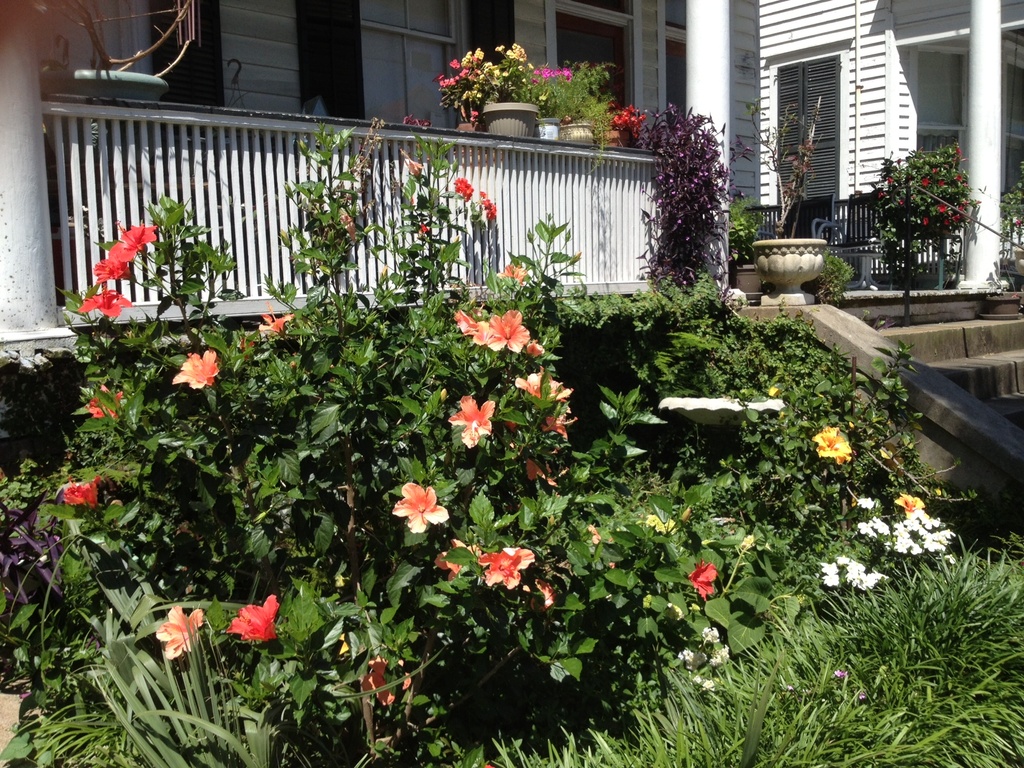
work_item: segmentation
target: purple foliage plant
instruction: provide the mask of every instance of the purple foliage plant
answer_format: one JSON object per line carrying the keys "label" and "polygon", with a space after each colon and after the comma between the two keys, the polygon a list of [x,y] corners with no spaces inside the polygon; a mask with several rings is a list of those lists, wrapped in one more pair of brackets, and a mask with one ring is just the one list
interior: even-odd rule
{"label": "purple foliage plant", "polygon": [[0,526],[0,582],[3,588],[8,612],[13,612],[17,606],[29,603],[48,591],[57,597],[61,597],[59,562],[63,549],[56,517],[40,525],[38,504],[24,510],[11,509],[0,503],[0,512],[3,516]]}
{"label": "purple foliage plant", "polygon": [[710,243],[723,235],[725,223],[722,212],[727,200],[729,172],[721,161],[720,134],[709,117],[689,113],[684,115],[676,105],[669,105],[666,110],[654,114],[653,119],[646,123],[637,144],[655,154],[655,173],[652,197],[655,204],[655,212],[646,216],[647,223],[656,234],[655,246],[645,254],[650,279],[656,281],[667,279],[679,285],[692,285],[702,270],[706,270],[721,284],[723,267],[714,256]]}

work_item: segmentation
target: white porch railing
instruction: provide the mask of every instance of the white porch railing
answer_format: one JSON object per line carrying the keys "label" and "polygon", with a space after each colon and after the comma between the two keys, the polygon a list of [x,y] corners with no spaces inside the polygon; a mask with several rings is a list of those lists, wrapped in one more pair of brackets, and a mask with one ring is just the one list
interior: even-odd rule
{"label": "white porch railing", "polygon": [[[59,242],[58,281],[64,288],[82,290],[92,283],[92,266],[105,255],[95,244],[117,238],[116,222],[130,225],[147,220],[146,207],[164,195],[193,205],[198,224],[209,228],[211,245],[227,245],[237,263],[232,286],[246,298],[224,311],[247,312],[266,309],[267,283],[291,282],[304,289],[279,234],[300,223],[299,210],[285,194],[287,184],[308,179],[309,169],[297,146],[314,135],[319,122],[298,116],[255,116],[235,110],[206,111],[158,106],[119,107],[49,101],[43,105],[48,145],[53,153],[51,192],[55,247]],[[556,223],[568,223],[572,234],[565,250],[582,255],[578,267],[586,284],[596,290],[633,290],[641,277],[649,237],[641,214],[648,209],[653,160],[648,153],[616,150],[597,151],[571,145],[530,140],[504,140],[484,134],[426,130],[427,136],[453,142],[460,173],[497,203],[498,221],[463,245],[473,281],[478,280],[485,264],[500,269],[511,255],[530,252],[525,233],[549,214]],[[400,151],[414,154],[415,129],[389,126],[379,132],[382,141],[374,153],[369,195],[375,201],[367,217],[385,227],[394,222],[405,170]],[[371,292],[385,264],[363,249],[355,254],[357,287]],[[139,308],[154,305],[159,297],[134,285],[120,287]],[[367,135],[368,125],[328,121],[333,125],[354,127],[357,138]]]}

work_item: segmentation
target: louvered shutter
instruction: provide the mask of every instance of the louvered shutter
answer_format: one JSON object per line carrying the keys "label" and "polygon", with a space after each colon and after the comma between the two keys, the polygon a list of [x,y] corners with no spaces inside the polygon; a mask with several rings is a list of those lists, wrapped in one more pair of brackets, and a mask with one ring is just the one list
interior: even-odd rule
{"label": "louvered shutter", "polygon": [[[196,0],[199,6],[200,19],[198,40],[192,43],[182,59],[171,72],[163,76],[169,86],[169,90],[162,100],[167,102],[214,106],[222,106],[224,102],[220,37],[219,0]],[[172,38],[153,54],[154,71],[161,71],[171,64],[180,51]],[[172,8],[172,2],[165,0],[159,5],[168,9]]]}
{"label": "louvered shutter", "polygon": [[487,52],[492,51],[499,45],[511,46],[515,42],[514,21],[514,0],[475,0],[469,4],[469,49],[479,48]]}
{"label": "louvered shutter", "polygon": [[815,151],[812,160],[813,174],[807,185],[807,197],[818,197],[836,193],[839,169],[838,144],[838,91],[839,61],[837,57],[805,63],[803,115],[808,122],[817,110]]}
{"label": "louvered shutter", "polygon": [[[839,166],[838,147],[838,93],[839,61],[836,57],[781,67],[778,72],[778,96],[777,125],[783,125],[788,116],[799,118],[799,127],[791,132],[784,147],[779,147],[783,158],[793,153],[797,144],[805,135],[808,124],[817,110],[815,133],[816,146],[812,161],[813,175],[807,180],[806,197],[826,196],[837,192]],[[782,168],[788,179],[787,164],[779,163]]]}
{"label": "louvered shutter", "polygon": [[363,118],[364,112],[359,5],[357,0],[296,0],[299,43],[301,99],[303,103],[318,96],[322,97],[329,114],[336,117]]}

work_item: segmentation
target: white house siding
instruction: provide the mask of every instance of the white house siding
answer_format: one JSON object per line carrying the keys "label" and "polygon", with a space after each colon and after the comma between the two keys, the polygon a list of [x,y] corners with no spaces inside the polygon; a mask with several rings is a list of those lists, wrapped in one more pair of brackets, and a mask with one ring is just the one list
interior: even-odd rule
{"label": "white house siding", "polygon": [[[748,116],[748,107],[758,99],[760,64],[758,54],[758,7],[755,0],[732,0],[732,36],[733,46],[732,69],[733,74],[732,89],[732,125],[727,127],[728,135],[748,148],[754,146],[753,127]],[[737,191],[746,196],[756,195],[757,191],[757,160],[753,156],[743,159],[736,154],[732,160],[733,184]]]}
{"label": "white house siding", "polygon": [[[917,56],[920,46],[966,52],[970,22],[970,4],[962,0],[760,0],[761,65],[760,94],[766,115],[773,119],[774,77],[779,66],[821,57],[839,55],[841,68],[840,183],[840,196],[869,189],[883,158],[904,156],[917,146],[917,113],[914,100],[918,75]],[[1002,4],[1002,28],[1009,30],[1024,27],[1024,0],[1006,0]],[[859,67],[855,57],[854,8],[859,9],[861,33]],[[760,188],[763,199],[775,200],[770,178],[762,172]],[[859,141],[855,141],[855,126],[859,126]],[[860,84],[859,110],[856,93]]]}
{"label": "white house siding", "polygon": [[[220,15],[224,69],[224,101],[226,105],[250,109],[287,112],[297,112],[301,109],[295,4],[280,0],[220,0]],[[231,84],[238,65],[229,62],[232,58],[241,63],[237,87]]]}

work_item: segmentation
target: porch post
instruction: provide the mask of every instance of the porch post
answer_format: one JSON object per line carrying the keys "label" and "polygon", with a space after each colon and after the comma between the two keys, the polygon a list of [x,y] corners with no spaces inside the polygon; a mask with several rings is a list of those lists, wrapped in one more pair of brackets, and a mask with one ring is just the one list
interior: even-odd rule
{"label": "porch post", "polygon": [[[729,136],[731,111],[731,4],[730,0],[688,0],[686,11],[687,42],[686,47],[686,107],[694,113],[709,117],[717,130],[721,131],[719,142],[722,162],[727,168],[730,160]],[[727,249],[727,237],[723,236],[722,240],[714,244],[714,256],[717,266],[714,277],[723,285],[727,280],[726,259]]]}
{"label": "porch post", "polygon": [[1000,245],[999,236],[999,201],[1001,190],[1001,152],[1003,141],[1001,133],[1002,73],[1001,38],[1001,0],[971,0],[969,59],[967,168],[975,197],[981,201],[976,214],[979,221],[996,232],[977,226],[969,227],[967,234],[964,275],[959,287],[973,289],[983,288],[998,280]]}
{"label": "porch post", "polygon": [[24,0],[0,0],[0,64],[0,103],[3,107],[0,111],[0,342],[16,341],[37,332],[52,331],[62,325],[57,311],[47,191],[38,60],[35,47],[37,25],[45,19],[32,2]]}

